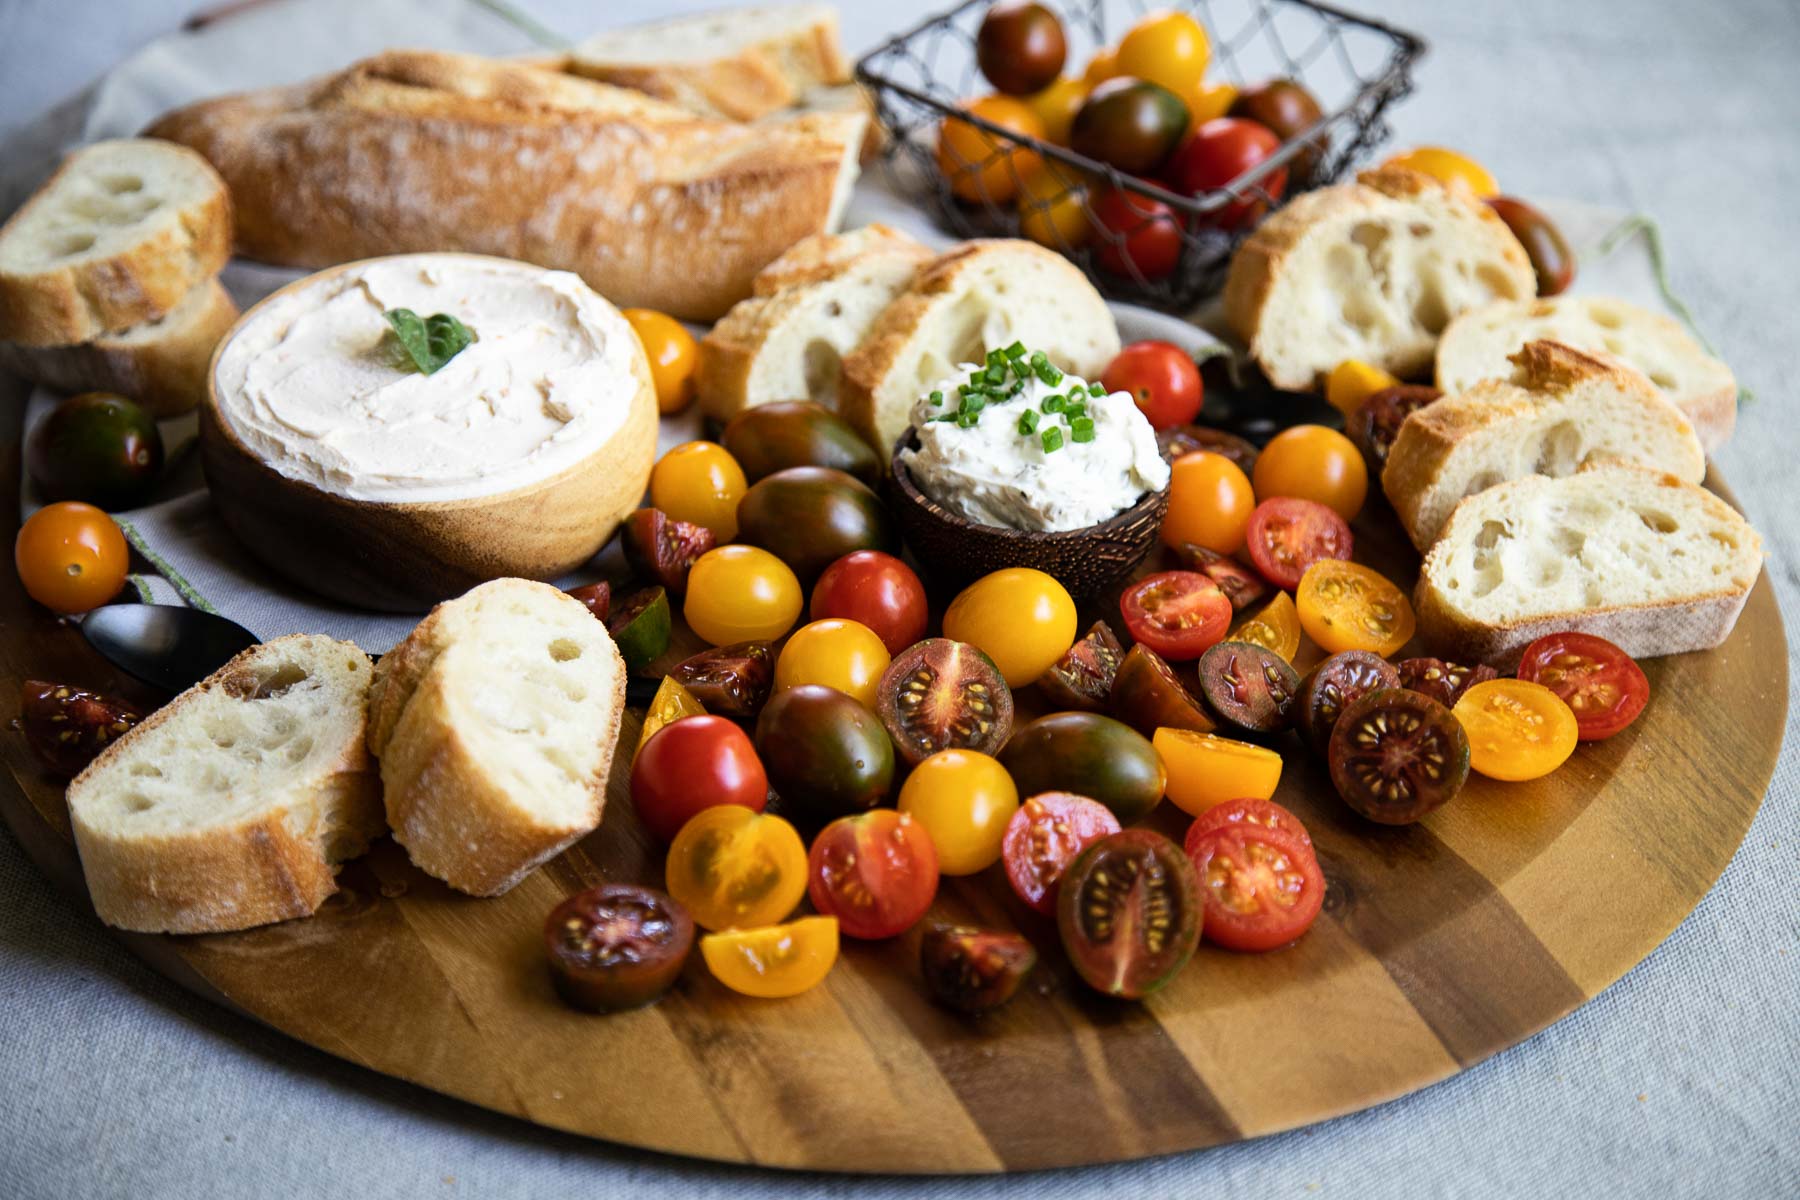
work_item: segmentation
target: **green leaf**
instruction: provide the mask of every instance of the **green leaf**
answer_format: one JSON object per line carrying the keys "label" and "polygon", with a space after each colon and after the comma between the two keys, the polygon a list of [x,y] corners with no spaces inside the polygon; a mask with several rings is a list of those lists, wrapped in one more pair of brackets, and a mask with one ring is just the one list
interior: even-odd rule
{"label": "green leaf", "polygon": [[410,309],[398,308],[384,313],[384,317],[414,366],[423,374],[432,375],[469,345],[473,338],[473,332],[454,316],[442,312],[423,319]]}

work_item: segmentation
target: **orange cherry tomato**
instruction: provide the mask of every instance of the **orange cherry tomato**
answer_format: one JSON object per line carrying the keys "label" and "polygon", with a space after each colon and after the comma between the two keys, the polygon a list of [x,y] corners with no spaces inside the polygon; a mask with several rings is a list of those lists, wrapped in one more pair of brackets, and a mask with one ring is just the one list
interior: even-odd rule
{"label": "orange cherry tomato", "polygon": [[[1037,154],[1002,140],[967,121],[951,115],[940,126],[937,154],[938,167],[957,197],[975,203],[987,201],[999,204],[1011,201],[1018,191],[1022,180],[1041,162]],[[966,111],[1020,137],[1042,138],[1046,132],[1043,120],[1025,102],[1008,96],[990,95],[968,105]]]}
{"label": "orange cherry tomato", "polygon": [[1564,699],[1543,685],[1518,679],[1498,678],[1473,685],[1458,700],[1452,711],[1467,735],[1470,743],[1470,766],[1479,773],[1498,780],[1513,781],[1532,780],[1548,774],[1568,759],[1577,744],[1579,729],[1577,718]]}
{"label": "orange cherry tomato", "polygon": [[1082,81],[1087,84],[1090,90],[1095,86],[1122,73],[1119,66],[1117,48],[1103,48],[1094,53],[1083,72]]}
{"label": "orange cherry tomato", "polygon": [[1250,480],[1236,464],[1224,456],[1207,450],[1184,455],[1174,462],[1169,505],[1160,534],[1165,545],[1177,550],[1184,544],[1197,544],[1222,554],[1234,554],[1244,546],[1248,522],[1257,502]]}
{"label": "orange cherry tomato", "polygon": [[937,852],[940,874],[959,877],[981,871],[1001,858],[1006,828],[1019,807],[1018,787],[999,760],[972,750],[948,749],[932,755],[921,762],[905,780],[896,806],[924,828]]}
{"label": "orange cherry tomato", "polygon": [[1302,630],[1295,603],[1286,591],[1278,591],[1273,600],[1237,625],[1227,636],[1227,640],[1243,641],[1264,647],[1291,663],[1298,652]]}
{"label": "orange cherry tomato", "polygon": [[1320,425],[1298,425],[1283,431],[1267,443],[1254,465],[1254,491],[1258,501],[1279,497],[1293,497],[1325,504],[1348,522],[1355,519],[1366,498],[1368,482],[1366,462],[1355,444],[1340,432]]}
{"label": "orange cherry tomato", "polygon": [[647,709],[636,748],[639,752],[652,735],[665,726],[685,717],[704,715],[707,711],[694,696],[673,677],[664,676]]}
{"label": "orange cherry tomato", "polygon": [[1300,622],[1307,636],[1329,654],[1361,649],[1388,658],[1410,641],[1415,629],[1414,611],[1406,595],[1396,585],[1368,567],[1338,559],[1324,559],[1308,567],[1297,588],[1296,601]]}
{"label": "orange cherry tomato", "polygon": [[808,865],[806,849],[794,827],[783,818],[736,804],[719,804],[700,810],[683,825],[671,843],[666,862],[667,892],[688,909],[696,924],[708,930],[739,929],[773,925],[790,915],[807,891]]}
{"label": "orange cherry tomato", "polygon": [[1355,413],[1371,395],[1388,388],[1400,386],[1401,381],[1384,370],[1359,360],[1344,360],[1328,374],[1325,388],[1327,403],[1347,417]]}
{"label": "orange cherry tomato", "polygon": [[774,687],[778,691],[809,684],[828,686],[851,696],[872,710],[876,707],[878,684],[891,659],[880,637],[864,625],[848,619],[830,618],[811,622],[797,630],[783,647],[775,666]]}
{"label": "orange cherry tomato", "polygon": [[672,448],[656,463],[649,482],[652,505],[674,519],[701,525],[712,531],[719,542],[730,542],[738,531],[737,508],[747,488],[746,476],[737,461],[720,444],[695,440]]}
{"label": "orange cherry tomato", "polygon": [[1025,103],[1038,117],[1043,126],[1045,139],[1059,145],[1067,145],[1074,116],[1092,89],[1094,82],[1083,78],[1062,77],[1038,92],[1026,98]]}
{"label": "orange cherry tomato", "polygon": [[1210,60],[1211,46],[1205,29],[1188,13],[1164,10],[1144,17],[1125,34],[1118,47],[1116,72],[1158,84],[1184,98],[1197,92]]}
{"label": "orange cherry tomato", "polygon": [[15,564],[23,586],[32,599],[59,613],[82,613],[109,602],[123,587],[129,567],[129,549],[120,527],[102,510],[86,503],[70,501],[48,505],[32,515],[22,526],[15,541]]}
{"label": "orange cherry tomato", "polygon": [[1278,751],[1210,734],[1181,729],[1158,728],[1151,741],[1163,763],[1167,777],[1165,787],[1168,798],[1188,815],[1198,816],[1218,804],[1241,799],[1267,800],[1273,795],[1282,774],[1282,757]]}
{"label": "orange cherry tomato", "polygon": [[638,335],[648,358],[660,413],[667,415],[682,412],[694,398],[698,348],[696,340],[678,321],[660,312],[639,308],[626,308],[622,314]]}
{"label": "orange cherry tomato", "polygon": [[1478,162],[1456,151],[1436,146],[1424,146],[1396,153],[1381,165],[1404,167],[1429,176],[1475,199],[1485,199],[1499,194],[1499,187],[1493,176]]}
{"label": "orange cherry tomato", "polygon": [[1209,121],[1228,115],[1239,94],[1239,89],[1228,82],[1210,82],[1202,81],[1194,93],[1182,96],[1190,111],[1189,135]]}
{"label": "orange cherry tomato", "polygon": [[992,659],[1009,686],[1019,688],[1035,682],[1071,648],[1077,635],[1077,608],[1067,589],[1049,574],[1030,568],[1007,568],[982,577],[957,595],[946,610],[942,622],[944,637],[975,646]]}
{"label": "orange cherry tomato", "polygon": [[785,563],[764,549],[742,545],[717,546],[699,558],[690,570],[683,614],[691,630],[713,645],[727,645],[744,641],[772,641],[786,634],[800,614],[803,599],[799,580]]}
{"label": "orange cherry tomato", "polygon": [[1085,205],[1086,188],[1072,169],[1044,161],[1025,177],[1017,203],[1021,232],[1032,241],[1060,252],[1069,252],[1086,243],[1093,234]]}
{"label": "orange cherry tomato", "polygon": [[839,926],[835,917],[809,916],[781,925],[709,934],[700,940],[701,955],[713,975],[725,986],[744,995],[760,998],[783,998],[798,995],[822,982],[837,959],[839,947]]}

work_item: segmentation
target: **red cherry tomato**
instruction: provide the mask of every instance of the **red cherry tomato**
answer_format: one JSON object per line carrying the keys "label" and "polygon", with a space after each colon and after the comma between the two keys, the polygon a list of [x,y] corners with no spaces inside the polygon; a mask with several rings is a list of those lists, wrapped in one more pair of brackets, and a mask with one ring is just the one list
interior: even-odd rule
{"label": "red cherry tomato", "polygon": [[1218,829],[1240,824],[1276,830],[1294,837],[1309,848],[1313,842],[1301,821],[1292,812],[1272,801],[1253,798],[1243,798],[1216,804],[1200,813],[1191,824],[1184,840],[1184,848],[1191,858],[1206,835]]}
{"label": "red cherry tomato", "polygon": [[768,782],[750,739],[736,724],[722,717],[707,715],[682,718],[662,727],[645,742],[633,761],[630,780],[633,805],[647,832],[664,843],[670,842],[689,819],[702,810],[721,805],[739,805],[760,813],[767,803]]}
{"label": "red cherry tomato", "polygon": [[[1278,136],[1260,123],[1243,118],[1223,117],[1203,123],[1177,150],[1165,170],[1173,190],[1194,195],[1224,187],[1267,160],[1281,147]],[[1199,222],[1210,227],[1233,229],[1249,224],[1261,216],[1270,202],[1279,201],[1285,192],[1288,170],[1281,166],[1245,188],[1250,197],[1200,216]]]}
{"label": "red cherry tomato", "polygon": [[1125,347],[1111,362],[1102,376],[1102,383],[1108,392],[1128,391],[1154,429],[1167,429],[1192,422],[1202,409],[1203,385],[1197,365],[1187,352],[1169,342],[1150,340],[1137,342]]}
{"label": "red cherry tomato", "polygon": [[926,592],[918,576],[898,558],[880,551],[863,550],[848,554],[828,566],[812,589],[809,620],[841,618],[855,621],[875,632],[892,656],[920,641],[925,635],[928,613]]}
{"label": "red cherry tomato", "polygon": [[1304,934],[1321,910],[1326,884],[1312,849],[1285,832],[1236,821],[1207,831],[1197,838],[1188,853],[1199,877],[1205,909],[1202,936],[1220,946],[1237,951],[1267,951],[1284,945]]}
{"label": "red cherry tomato", "polygon": [[1170,662],[1193,660],[1224,637],[1234,611],[1228,598],[1210,578],[1198,572],[1177,570],[1150,575],[1128,588],[1120,598],[1122,616],[1132,637]]}
{"label": "red cherry tomato", "polygon": [[1109,189],[1100,193],[1091,204],[1099,265],[1110,273],[1128,276],[1136,274],[1147,280],[1161,279],[1173,272],[1180,258],[1182,243],[1178,217],[1171,207],[1154,199],[1115,189]]}
{"label": "red cherry tomato", "polygon": [[1052,792],[1029,797],[1009,821],[1003,840],[1003,858],[1009,882],[1021,900],[1039,913],[1054,915],[1060,877],[1081,850],[1101,838],[1121,830],[1118,818],[1099,801],[1070,793]]}
{"label": "red cherry tomato", "polygon": [[1524,652],[1517,673],[1519,679],[1544,685],[1567,703],[1576,716],[1579,739],[1591,741],[1608,738],[1630,725],[1646,706],[1650,688],[1644,672],[1622,649],[1601,637],[1575,632],[1548,634],[1530,644]]}
{"label": "red cherry tomato", "polygon": [[1313,501],[1290,497],[1279,497],[1264,501],[1252,512],[1247,530],[1247,546],[1254,566],[1270,582],[1289,591],[1297,588],[1307,568],[1317,561],[1328,559],[1350,560],[1354,540],[1347,522],[1329,507]]}
{"label": "red cherry tomato", "polygon": [[808,894],[819,913],[837,918],[843,935],[864,939],[890,938],[913,926],[928,911],[938,888],[939,870],[936,850],[925,828],[909,814],[883,808],[834,820],[819,833],[809,853]]}

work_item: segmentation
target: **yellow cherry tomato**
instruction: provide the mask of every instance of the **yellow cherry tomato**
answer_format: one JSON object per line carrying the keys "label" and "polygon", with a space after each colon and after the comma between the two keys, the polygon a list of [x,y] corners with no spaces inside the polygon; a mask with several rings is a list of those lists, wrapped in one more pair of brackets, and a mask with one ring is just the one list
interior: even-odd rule
{"label": "yellow cherry tomato", "polygon": [[1186,813],[1197,816],[1219,803],[1245,798],[1268,799],[1275,793],[1282,771],[1282,758],[1278,751],[1206,733],[1170,728],[1158,728],[1151,741],[1162,760],[1167,777],[1165,787],[1168,798]]}
{"label": "yellow cherry tomato", "polygon": [[1052,576],[1032,568],[1009,568],[984,576],[958,594],[943,615],[944,636],[976,646],[992,659],[1010,687],[1019,688],[1033,683],[1073,646],[1077,630],[1077,609],[1068,591]]}
{"label": "yellow cherry tomato", "polygon": [[1281,590],[1267,605],[1245,619],[1228,633],[1228,640],[1246,641],[1264,647],[1291,663],[1298,652],[1302,630],[1294,602],[1287,592]]}
{"label": "yellow cherry tomato", "polygon": [[[1041,162],[1038,154],[998,138],[967,121],[953,116],[945,118],[940,127],[937,154],[937,166],[957,197],[972,202],[1008,203],[1017,193],[1021,179]],[[1020,137],[1043,138],[1046,128],[1036,112],[1020,99],[992,94],[968,104],[966,111]]]}
{"label": "yellow cherry tomato", "polygon": [[1326,383],[1326,399],[1331,406],[1346,416],[1353,415],[1374,392],[1399,385],[1401,381],[1384,370],[1358,360],[1345,360],[1329,373]]}
{"label": "yellow cherry tomato", "polygon": [[1182,12],[1162,11],[1145,16],[1124,36],[1119,45],[1117,66],[1119,74],[1132,76],[1156,83],[1184,98],[1196,93],[1210,61],[1210,43],[1206,31],[1192,16]]}
{"label": "yellow cherry tomato", "polygon": [[735,992],[758,998],[783,998],[799,995],[823,981],[838,957],[839,927],[835,917],[809,916],[781,925],[709,934],[700,939],[701,956],[716,979]]}
{"label": "yellow cherry tomato", "polygon": [[1073,251],[1087,242],[1092,233],[1085,202],[1086,189],[1073,170],[1044,161],[1026,177],[1017,202],[1021,232],[1032,241],[1060,252]]}
{"label": "yellow cherry tomato", "polygon": [[738,534],[737,507],[747,488],[746,476],[738,463],[724,447],[712,442],[694,441],[671,448],[655,465],[650,479],[651,504],[676,519],[702,525],[712,531],[720,542],[728,542]]}
{"label": "yellow cherry tomato", "polygon": [[109,602],[124,586],[129,567],[129,547],[117,523],[102,509],[76,500],[46,505],[24,522],[15,540],[15,567],[29,597],[60,614],[85,612]]}
{"label": "yellow cherry tomato", "polygon": [[922,761],[907,778],[896,801],[899,811],[909,815],[927,831],[937,852],[940,874],[950,876],[968,875],[981,871],[1000,859],[1005,829],[1019,806],[1019,796],[1011,776],[996,759],[976,751],[952,749],[938,752]]}
{"label": "yellow cherry tomato", "polygon": [[1093,82],[1083,78],[1062,77],[1028,98],[1024,102],[1038,117],[1043,127],[1045,139],[1059,145],[1067,145],[1071,126],[1075,115],[1094,86]]}
{"label": "yellow cherry tomato", "polygon": [[1338,560],[1320,560],[1307,569],[1295,594],[1299,619],[1307,636],[1329,654],[1362,649],[1388,658],[1402,648],[1415,632],[1415,615],[1406,594],[1379,573],[1359,564]]}
{"label": "yellow cherry tomato", "polygon": [[1544,685],[1517,679],[1501,678],[1474,684],[1457,701],[1452,711],[1470,740],[1470,767],[1483,775],[1503,781],[1522,781],[1540,778],[1559,767],[1573,752],[1579,736],[1578,721],[1566,702]]}
{"label": "yellow cherry tomato", "polygon": [[1424,146],[1396,153],[1381,165],[1403,167],[1429,176],[1476,199],[1484,199],[1499,194],[1498,182],[1480,163],[1456,151],[1436,146]]}
{"label": "yellow cherry tomato", "polygon": [[1332,509],[1347,522],[1355,519],[1366,499],[1368,481],[1366,464],[1357,446],[1342,433],[1321,425],[1296,425],[1283,431],[1267,443],[1254,464],[1254,491],[1258,502],[1277,497],[1294,497],[1318,502]]}
{"label": "yellow cherry tomato", "polygon": [[891,659],[882,639],[866,626],[852,620],[832,618],[812,622],[798,629],[783,647],[775,667],[774,686],[777,691],[809,684],[824,685],[848,694],[870,708],[875,708],[878,684]]}
{"label": "yellow cherry tomato", "polygon": [[734,804],[721,804],[699,811],[683,825],[670,846],[666,862],[666,883],[669,894],[688,909],[696,924],[708,930],[741,929],[773,925],[791,914],[806,892],[808,873],[806,849],[794,827],[781,817]]}
{"label": "yellow cherry tomato", "polygon": [[685,717],[702,715],[707,711],[693,695],[671,676],[664,676],[646,712],[634,753],[641,749],[650,736],[666,725]]}
{"label": "yellow cherry tomato", "polygon": [[802,594],[798,579],[787,565],[768,551],[742,544],[716,547],[699,558],[690,570],[683,614],[692,631],[715,646],[753,640],[772,641],[782,636],[791,628],[801,612]]}
{"label": "yellow cherry tomato", "polygon": [[1184,455],[1173,464],[1169,505],[1160,534],[1165,545],[1175,549],[1191,542],[1223,554],[1234,554],[1244,546],[1248,522],[1257,502],[1250,480],[1236,464],[1224,456],[1207,450]]}
{"label": "yellow cherry tomato", "polygon": [[639,308],[626,308],[621,313],[636,332],[648,357],[660,414],[673,414],[683,411],[694,398],[698,346],[692,334],[676,320],[660,312]]}
{"label": "yellow cherry tomato", "polygon": [[1227,115],[1239,94],[1239,89],[1228,82],[1210,82],[1202,81],[1194,93],[1182,96],[1190,111],[1189,135],[1202,124]]}
{"label": "yellow cherry tomato", "polygon": [[1083,73],[1082,80],[1091,89],[1101,83],[1122,73],[1118,64],[1118,49],[1114,47],[1100,49],[1091,57]]}

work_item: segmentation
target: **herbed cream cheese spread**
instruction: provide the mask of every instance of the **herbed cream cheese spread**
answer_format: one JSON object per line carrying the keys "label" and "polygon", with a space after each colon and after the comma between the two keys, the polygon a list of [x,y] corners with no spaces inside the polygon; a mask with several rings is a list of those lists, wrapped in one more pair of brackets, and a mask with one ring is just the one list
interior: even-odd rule
{"label": "herbed cream cheese spread", "polygon": [[[377,502],[458,500],[498,494],[550,478],[596,452],[623,426],[638,386],[631,367],[637,343],[622,316],[575,275],[502,259],[450,254],[419,254],[380,259],[308,281],[264,305],[228,343],[215,369],[220,416],[248,448],[279,474],[344,498]],[[430,375],[419,372],[399,351],[384,312],[403,308],[424,317],[443,312],[459,319],[474,334],[471,343]]]}
{"label": "herbed cream cheese spread", "polygon": [[1113,392],[1051,367],[1042,354],[1028,354],[1017,344],[1007,350],[990,352],[986,365],[964,364],[961,375],[945,380],[920,397],[911,411],[917,443],[899,456],[917,486],[934,501],[978,524],[1034,531],[1063,531],[1083,528],[1111,518],[1168,484],[1171,470],[1160,454],[1152,427],[1127,392]]}

